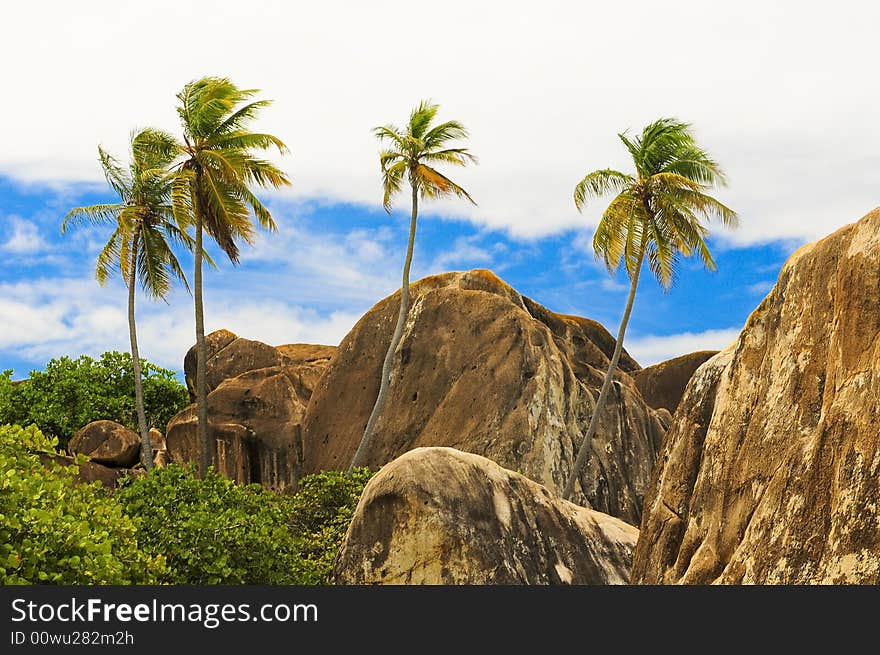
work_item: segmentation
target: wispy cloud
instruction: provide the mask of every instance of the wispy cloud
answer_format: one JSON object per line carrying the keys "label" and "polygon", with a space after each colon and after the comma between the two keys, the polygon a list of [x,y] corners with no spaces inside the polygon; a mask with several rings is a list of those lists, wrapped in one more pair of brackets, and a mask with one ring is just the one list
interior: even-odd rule
{"label": "wispy cloud", "polygon": [[712,329],[700,332],[687,332],[676,334],[660,336],[642,336],[627,339],[624,343],[625,348],[642,366],[646,366],[670,359],[685,354],[702,350],[720,350],[730,344],[740,333],[740,328],[727,328],[725,329]]}
{"label": "wispy cloud", "polygon": [[48,246],[45,240],[41,237],[38,226],[34,223],[16,215],[10,215],[3,219],[4,226],[3,233],[8,234],[7,239],[0,244],[0,251],[13,255],[33,255],[46,250]]}
{"label": "wispy cloud", "polygon": [[[0,313],[4,318],[4,328],[0,333],[0,363],[4,354],[39,362],[63,355],[96,354],[109,350],[127,351],[129,347],[126,312],[126,291],[119,282],[99,291],[93,279],[65,279],[42,279],[0,285]],[[358,319],[360,314],[341,311],[322,314],[312,309],[277,300],[241,298],[235,291],[213,290],[206,300],[206,327],[208,331],[225,328],[244,336],[273,344],[308,342],[336,345]],[[153,303],[141,297],[138,307],[138,329],[141,353],[149,360],[176,370],[181,369],[184,354],[194,341],[194,319],[188,297],[178,293],[170,303]]]}
{"label": "wispy cloud", "polygon": [[775,281],[768,280],[762,281],[746,286],[747,293],[757,296],[765,295],[770,292],[775,285]]}

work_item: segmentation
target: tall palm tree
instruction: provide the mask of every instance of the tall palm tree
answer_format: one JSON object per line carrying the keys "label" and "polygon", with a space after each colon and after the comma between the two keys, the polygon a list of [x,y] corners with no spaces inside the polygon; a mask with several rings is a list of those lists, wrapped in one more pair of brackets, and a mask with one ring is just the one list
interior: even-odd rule
{"label": "tall palm tree", "polygon": [[738,223],[737,213],[706,193],[710,188],[726,185],[724,174],[708,153],[697,145],[688,124],[668,117],[646,125],[641,135],[631,139],[624,134],[618,135],[632,157],[637,172],[633,175],[609,169],[598,170],[588,174],[575,186],[574,203],[580,212],[589,199],[612,193],[616,194],[602,215],[593,238],[593,248],[613,274],[623,259],[630,281],[630,289],[620,326],[614,351],[589,423],[562,496],[570,500],[579,475],[584,465],[618,365],[643,263],[646,256],[651,270],[664,290],[668,290],[674,282],[678,255],[688,256],[697,252],[707,269],[714,270],[716,266],[705,241],[708,231],[700,219],[717,217],[725,226],[735,227]]}
{"label": "tall palm tree", "polygon": [[172,191],[173,212],[178,222],[195,227],[193,276],[197,354],[196,395],[200,449],[200,471],[204,475],[212,460],[213,444],[209,437],[207,412],[206,349],[204,326],[202,263],[205,255],[203,239],[205,231],[234,264],[239,260],[238,240],[251,244],[255,235],[252,213],[263,228],[273,231],[277,229],[271,214],[251,190],[252,186],[276,188],[291,184],[286,175],[273,164],[255,155],[255,151],[275,147],[282,155],[288,151],[286,145],[275,136],[250,131],[247,126],[270,100],[250,101],[259,91],[255,89],[240,89],[227,78],[206,77],[187,84],[177,96],[179,103],[177,110],[183,127],[183,143],[179,144],[180,162],[176,165]]}
{"label": "tall palm tree", "polygon": [[448,147],[451,141],[467,138],[468,132],[459,121],[448,121],[431,126],[440,106],[424,99],[411,113],[406,127],[402,129],[391,124],[375,128],[373,132],[386,149],[381,150],[379,158],[383,177],[383,206],[390,215],[393,197],[401,191],[404,181],[408,180],[411,190],[411,217],[407,250],[403,270],[398,319],[383,364],[379,392],[361,440],[349,468],[349,473],[358,466],[362,466],[374,434],[376,423],[386,403],[393,356],[400,342],[410,304],[409,279],[418,214],[419,198],[427,200],[448,196],[455,196],[476,204],[465,190],[433,167],[438,164],[465,165],[478,161],[465,147]]}
{"label": "tall palm tree", "polygon": [[174,223],[170,202],[170,185],[166,169],[176,154],[176,143],[172,135],[153,129],[145,129],[133,135],[131,141],[131,162],[127,170],[99,146],[99,159],[106,179],[120,198],[120,202],[73,208],[62,222],[62,234],[72,224],[90,223],[95,224],[114,223],[115,230],[97,258],[96,277],[101,286],[118,269],[128,289],[128,317],[138,428],[142,441],[142,464],[149,470],[153,465],[153,455],[144,403],[141,365],[139,356],[135,315],[135,294],[137,282],[152,299],[163,299],[170,290],[173,279],[177,278],[186,285],[186,278],[170,246],[170,240],[192,247],[191,238]]}

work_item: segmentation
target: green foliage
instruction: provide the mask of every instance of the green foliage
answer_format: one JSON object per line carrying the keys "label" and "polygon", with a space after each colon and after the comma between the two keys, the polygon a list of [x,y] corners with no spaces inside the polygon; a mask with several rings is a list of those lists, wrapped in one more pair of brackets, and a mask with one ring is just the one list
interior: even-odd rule
{"label": "green foliage", "polygon": [[0,426],[0,584],[150,584],[165,576],[163,559],[158,556],[145,556],[138,549],[133,521],[124,515],[120,506],[103,492],[99,483],[87,485],[75,481],[76,466],[62,466],[55,462],[57,440],[43,435],[36,427]]}
{"label": "green foliage", "polygon": [[698,255],[708,270],[715,270],[715,264],[705,240],[709,233],[701,219],[717,217],[727,227],[735,227],[739,221],[735,212],[706,192],[727,182],[719,164],[697,144],[688,124],[665,117],[646,126],[640,135],[630,138],[625,133],[618,135],[632,158],[637,174],[632,175],[611,169],[600,169],[587,174],[574,188],[574,202],[579,211],[592,199],[614,194],[603,214],[593,238],[594,251],[613,273],[623,261],[630,279],[634,278],[646,256],[651,270],[664,289],[669,289],[674,283],[679,256]]}
{"label": "green foliage", "polygon": [[[0,424],[36,425],[48,436],[56,439],[63,449],[77,429],[94,420],[105,419],[116,421],[137,431],[133,368],[130,353],[106,352],[96,360],[85,355],[74,359],[66,357],[51,360],[43,371],[32,371],[28,380],[13,385],[10,370],[0,374]],[[154,365],[142,360],[142,367],[145,410],[149,421],[163,431],[168,421],[190,402],[186,389],[174,376],[174,372]]]}
{"label": "green foliage", "polygon": [[298,552],[306,565],[302,570],[301,584],[327,584],[335,558],[341,545],[359,499],[372,474],[368,468],[356,468],[348,475],[340,471],[327,471],[307,476],[301,480],[297,493],[286,500],[288,524],[296,539]]}
{"label": "green foliage", "polygon": [[355,506],[369,473],[362,470],[349,480],[341,473],[326,473],[304,479],[301,491],[293,496],[280,496],[257,485],[240,486],[212,471],[202,480],[196,478],[192,468],[173,465],[152,471],[148,476],[130,479],[114,495],[127,514],[138,521],[138,541],[147,553],[166,558],[168,569],[166,582],[180,584],[325,584]]}
{"label": "green foliage", "polygon": [[433,122],[440,106],[425,100],[412,110],[407,126],[402,129],[392,124],[374,128],[373,133],[385,147],[380,153],[380,163],[383,175],[383,206],[390,213],[394,196],[399,193],[405,180],[414,185],[422,198],[427,200],[450,196],[454,196],[476,204],[467,191],[433,167],[439,164],[462,166],[477,162],[476,158],[466,147],[450,147],[449,142],[467,138],[468,132],[459,121],[447,121],[434,126]]}

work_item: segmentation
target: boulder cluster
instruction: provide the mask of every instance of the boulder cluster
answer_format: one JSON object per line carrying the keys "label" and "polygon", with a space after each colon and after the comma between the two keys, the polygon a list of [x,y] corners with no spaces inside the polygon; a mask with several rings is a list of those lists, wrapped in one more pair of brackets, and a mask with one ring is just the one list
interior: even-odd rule
{"label": "boulder cluster", "polygon": [[[335,565],[335,581],[351,584],[538,584],[879,583],[880,569],[880,209],[791,256],[772,291],[749,318],[738,338],[721,352],[701,351],[642,369],[625,351],[586,466],[577,481],[573,503],[559,498],[590,417],[615,341],[601,325],[589,319],[557,314],[520,294],[488,270],[448,273],[422,279],[411,286],[413,303],[391,370],[389,397],[366,462],[378,472],[366,487]],[[291,492],[305,474],[349,466],[376,397],[382,365],[400,302],[396,293],[369,310],[337,347],[297,344],[274,347],[221,330],[208,336],[209,432],[215,442],[214,467],[232,479]],[[90,455],[93,464],[121,470],[136,463],[140,445],[136,434],[100,421],[83,429],[70,448]],[[197,417],[194,404],[174,417],[167,427],[167,457],[179,463],[198,460]],[[185,358],[185,375],[192,394],[196,354],[192,348]]]}
{"label": "boulder cluster", "polygon": [[[116,422],[107,420],[100,420],[89,423],[78,431],[68,444],[68,450],[73,455],[86,455],[90,460],[79,466],[78,477],[86,482],[99,481],[106,487],[111,488],[115,486],[117,480],[124,474],[140,474],[144,469],[136,468],[141,462],[142,439],[136,432]],[[168,463],[168,458],[164,436],[157,428],[151,428],[149,433],[154,465],[160,467]],[[60,463],[73,464],[73,457],[59,456],[54,459]]]}

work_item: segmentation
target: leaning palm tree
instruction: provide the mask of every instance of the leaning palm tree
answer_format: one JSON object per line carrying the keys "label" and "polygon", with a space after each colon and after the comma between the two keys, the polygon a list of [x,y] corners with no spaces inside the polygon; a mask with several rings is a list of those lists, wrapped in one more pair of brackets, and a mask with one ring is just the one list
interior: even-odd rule
{"label": "leaning palm tree", "polygon": [[135,316],[135,292],[138,281],[146,293],[154,299],[164,298],[170,290],[173,279],[177,278],[186,285],[186,278],[170,246],[172,240],[191,247],[191,238],[173,222],[170,200],[170,185],[166,169],[176,154],[176,143],[172,136],[158,130],[144,129],[131,137],[131,163],[127,170],[99,146],[99,159],[107,181],[120,198],[120,202],[80,207],[70,210],[62,224],[62,234],[72,224],[114,224],[115,230],[97,258],[96,277],[101,286],[118,269],[128,289],[128,317],[138,429],[142,440],[141,461],[147,470],[153,467],[153,455],[145,409]]}
{"label": "leaning palm tree", "polygon": [[448,196],[455,196],[476,204],[465,190],[433,167],[439,163],[463,166],[478,161],[465,147],[449,147],[449,142],[469,136],[467,130],[458,121],[449,121],[431,126],[440,106],[425,99],[412,112],[404,130],[391,124],[375,128],[373,132],[382,144],[387,144],[387,149],[381,150],[379,158],[383,177],[383,205],[387,213],[391,213],[393,197],[401,191],[404,181],[408,181],[411,189],[411,215],[408,244],[403,270],[398,319],[383,363],[379,392],[361,440],[349,468],[349,473],[356,467],[362,466],[374,434],[376,423],[386,403],[393,357],[401,338],[410,303],[409,281],[420,198],[427,200]]}
{"label": "leaning palm tree", "polygon": [[193,278],[197,352],[196,395],[200,449],[200,471],[204,476],[213,458],[213,444],[209,437],[207,412],[206,347],[204,327],[202,264],[205,255],[203,240],[205,231],[234,264],[239,260],[239,240],[251,244],[255,236],[252,213],[263,228],[274,231],[276,226],[270,212],[253,193],[251,186],[276,188],[291,184],[285,174],[273,164],[255,155],[253,151],[275,148],[282,154],[288,152],[285,144],[275,136],[250,131],[247,127],[262,108],[270,104],[268,100],[250,101],[259,91],[240,89],[226,78],[207,77],[188,83],[177,96],[179,103],[177,110],[183,127],[183,143],[179,144],[180,162],[176,165],[172,190],[173,213],[178,223],[194,226],[194,271]]}
{"label": "leaning palm tree", "polygon": [[697,145],[688,124],[665,117],[646,126],[641,135],[631,139],[625,134],[618,135],[635,163],[635,175],[608,169],[597,170],[585,176],[574,188],[574,202],[580,212],[589,199],[612,193],[616,194],[604,212],[593,237],[593,247],[597,256],[602,258],[612,274],[623,260],[631,283],[614,350],[587,431],[584,435],[571,472],[563,491],[563,498],[571,499],[575,484],[584,465],[615,375],[645,256],[651,269],[664,291],[673,285],[679,255],[688,256],[697,252],[707,269],[714,270],[716,266],[705,241],[708,231],[700,219],[717,217],[724,225],[734,227],[739,222],[736,213],[705,192],[727,183],[719,166],[708,153]]}

